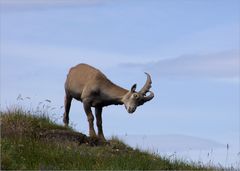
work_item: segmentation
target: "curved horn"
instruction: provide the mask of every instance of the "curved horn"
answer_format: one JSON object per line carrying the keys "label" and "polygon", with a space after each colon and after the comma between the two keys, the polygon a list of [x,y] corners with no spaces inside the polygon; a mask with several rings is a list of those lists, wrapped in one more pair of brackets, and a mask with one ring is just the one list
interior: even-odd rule
{"label": "curved horn", "polygon": [[150,91],[147,91],[151,94],[150,95],[143,97],[143,101],[145,102],[149,101],[154,97],[154,93]]}
{"label": "curved horn", "polygon": [[145,96],[147,92],[148,92],[151,87],[151,82],[152,84],[151,77],[148,73],[145,72],[146,76],[147,74],[147,79],[145,84],[141,90],[140,89],[139,93]]}

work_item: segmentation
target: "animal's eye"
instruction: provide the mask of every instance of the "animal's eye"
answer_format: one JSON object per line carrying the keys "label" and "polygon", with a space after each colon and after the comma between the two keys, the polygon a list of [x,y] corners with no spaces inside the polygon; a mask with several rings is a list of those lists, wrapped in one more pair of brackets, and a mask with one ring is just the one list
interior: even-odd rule
{"label": "animal's eye", "polygon": [[137,99],[139,97],[138,94],[133,94],[133,97]]}

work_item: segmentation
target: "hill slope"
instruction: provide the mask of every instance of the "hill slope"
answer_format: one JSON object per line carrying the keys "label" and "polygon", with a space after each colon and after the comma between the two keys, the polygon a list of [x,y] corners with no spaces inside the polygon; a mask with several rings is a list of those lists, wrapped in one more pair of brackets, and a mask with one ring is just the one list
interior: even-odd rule
{"label": "hill slope", "polygon": [[73,169],[110,170],[121,170],[132,169],[136,170],[167,169],[182,169],[186,170],[207,169],[203,167],[179,161],[171,161],[168,159],[132,148],[115,138],[113,138],[106,143],[102,142],[97,139],[90,138],[83,134],[76,132],[70,128],[67,128],[56,124],[47,117],[43,115],[40,116],[32,115],[22,110],[19,109],[5,112],[1,112],[1,169],[32,169],[55,169],[53,170],[62,169]]}

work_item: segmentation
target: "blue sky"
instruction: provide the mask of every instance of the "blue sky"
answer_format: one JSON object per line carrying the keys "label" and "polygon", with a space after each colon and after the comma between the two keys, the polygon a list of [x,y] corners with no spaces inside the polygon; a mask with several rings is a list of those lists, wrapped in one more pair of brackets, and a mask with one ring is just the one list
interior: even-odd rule
{"label": "blue sky", "polygon": [[[36,104],[45,99],[51,99],[53,106],[59,107],[63,105],[64,90],[63,85],[68,71],[70,67],[83,62],[90,64],[100,69],[114,82],[126,88],[130,88],[136,82],[139,90],[144,83],[146,78],[143,72],[148,72],[152,75],[153,85],[152,89],[155,93],[155,99],[138,108],[134,115],[128,115],[123,106],[112,106],[103,110],[103,127],[106,135],[135,134],[179,134],[199,137],[213,140],[223,144],[230,143],[239,144],[240,102],[240,76],[239,41],[240,1],[236,0],[184,0],[180,0],[101,1],[97,0],[91,1],[82,0],[60,1],[1,0],[1,39],[1,109],[16,102],[16,97],[20,94],[31,97],[31,102],[24,101],[25,105]],[[80,103],[75,101],[72,106],[70,118],[78,130],[87,133],[87,120]],[[63,109],[55,112],[61,116]]]}

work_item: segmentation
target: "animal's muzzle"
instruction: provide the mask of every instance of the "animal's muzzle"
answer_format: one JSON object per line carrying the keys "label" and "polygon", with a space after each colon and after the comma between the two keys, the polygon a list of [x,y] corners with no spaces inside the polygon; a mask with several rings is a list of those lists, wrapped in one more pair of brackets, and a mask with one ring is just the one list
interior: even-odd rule
{"label": "animal's muzzle", "polygon": [[132,113],[135,112],[136,108],[137,107],[130,107],[127,109],[128,113]]}

